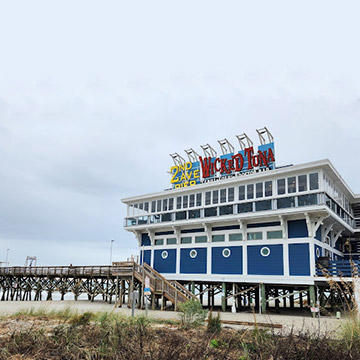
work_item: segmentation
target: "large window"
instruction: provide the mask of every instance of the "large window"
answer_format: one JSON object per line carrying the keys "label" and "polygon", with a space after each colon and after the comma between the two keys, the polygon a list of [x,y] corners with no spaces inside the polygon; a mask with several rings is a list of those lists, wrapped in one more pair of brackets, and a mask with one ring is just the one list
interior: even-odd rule
{"label": "large window", "polygon": [[213,198],[213,204],[217,204],[219,199],[218,198],[219,195],[218,190],[214,190],[212,194]]}
{"label": "large window", "polygon": [[296,191],[296,177],[294,176],[295,177],[290,177],[287,179],[288,185],[288,193],[295,193]]}
{"label": "large window", "polygon": [[220,203],[225,203],[226,201],[226,189],[221,189],[220,192]]}
{"label": "large window", "polygon": [[196,206],[201,206],[202,196],[202,195],[203,194],[199,193],[197,194],[196,195]]}
{"label": "large window", "polygon": [[211,203],[211,192],[209,191],[205,193],[205,205],[210,205]]}
{"label": "large window", "polygon": [[236,233],[232,234],[229,234],[229,241],[239,241],[243,240],[242,233]]}
{"label": "large window", "polygon": [[262,232],[251,232],[247,233],[247,240],[261,240],[262,238]]}
{"label": "large window", "polygon": [[168,209],[168,199],[164,199],[163,202],[163,211],[167,211]]}
{"label": "large window", "polygon": [[157,246],[165,244],[164,243],[164,239],[155,239],[155,245]]}
{"label": "large window", "polygon": [[243,185],[241,186],[239,186],[239,200],[245,200],[245,186]]}
{"label": "large window", "polygon": [[217,208],[215,207],[211,207],[213,208],[205,208],[205,217],[217,216]]}
{"label": "large window", "polygon": [[227,205],[223,206],[220,206],[219,211],[220,209],[220,215],[226,215],[233,214],[233,205]]}
{"label": "large window", "polygon": [[248,186],[247,184],[247,199],[253,199],[254,197],[254,186],[253,184],[249,184]]}
{"label": "large window", "polygon": [[173,200],[175,199],[171,198],[169,200],[169,210],[173,210]]}
{"label": "large window", "polygon": [[195,243],[207,243],[207,236],[196,236],[195,239]]}
{"label": "large window", "polygon": [[196,209],[192,210],[189,210],[189,219],[198,218],[200,218],[200,209]]}
{"label": "large window", "polygon": [[181,207],[182,199],[180,195],[178,198],[177,196],[177,209],[181,209]]}
{"label": "large window", "polygon": [[282,230],[276,230],[274,231],[267,231],[267,239],[281,239],[283,237],[283,233]]}
{"label": "large window", "polygon": [[262,182],[260,183],[256,183],[256,198],[260,198],[263,197],[263,184]]}
{"label": "large window", "polygon": [[310,175],[310,190],[315,190],[319,188],[319,186],[318,173],[313,173],[311,174]]}
{"label": "large window", "polygon": [[172,245],[177,243],[177,242],[176,238],[168,238],[166,241],[167,245]]}
{"label": "large window", "polygon": [[221,242],[225,241],[225,235],[221,234],[223,235],[213,235],[212,238],[212,242]]}
{"label": "large window", "polygon": [[161,208],[162,202],[163,201],[159,200],[157,202],[157,212],[161,212]]}
{"label": "large window", "polygon": [[194,207],[195,203],[195,194],[191,194],[189,198],[189,207]]}
{"label": "large window", "polygon": [[234,188],[232,187],[233,188],[229,188],[228,191],[228,202],[233,202],[234,200]]}
{"label": "large window", "polygon": [[277,199],[277,209],[287,208],[294,207],[295,207],[295,197],[285,197],[287,198],[283,198]]}
{"label": "large window", "polygon": [[156,212],[156,201],[152,201],[151,204],[151,212]]}
{"label": "large window", "polygon": [[277,181],[278,195],[282,195],[285,194],[285,179],[278,179]]}
{"label": "large window", "polygon": [[317,198],[317,194],[307,194],[309,195],[304,195],[298,196],[298,206],[301,206],[314,205],[318,203]]}
{"label": "large window", "polygon": [[161,221],[164,222],[172,221],[172,213],[164,213],[166,214],[162,214],[161,217]]}
{"label": "large window", "polygon": [[185,220],[186,218],[186,216],[187,212],[185,211],[179,211],[181,212],[176,212],[176,220]]}
{"label": "large window", "polygon": [[249,203],[238,204],[238,213],[242,213],[251,212],[253,211],[253,203],[251,202],[247,202]]}
{"label": "large window", "polygon": [[298,176],[298,191],[300,192],[307,191],[307,175],[302,175]]}
{"label": "large window", "polygon": [[192,242],[192,238],[190,237],[181,237],[181,244],[190,244]]}
{"label": "large window", "polygon": [[270,210],[272,209],[272,205],[271,200],[265,200],[263,201],[259,201],[255,202],[255,211],[263,211]]}
{"label": "large window", "polygon": [[266,181],[265,184],[265,196],[268,197],[272,196],[272,181]]}
{"label": "large window", "polygon": [[186,196],[183,196],[183,208],[187,208],[188,206],[188,195],[184,195]]}

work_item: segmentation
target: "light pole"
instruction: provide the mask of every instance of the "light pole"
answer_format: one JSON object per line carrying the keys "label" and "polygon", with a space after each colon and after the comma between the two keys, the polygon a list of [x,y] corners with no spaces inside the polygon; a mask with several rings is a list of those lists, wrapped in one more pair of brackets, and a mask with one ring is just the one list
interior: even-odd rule
{"label": "light pole", "polygon": [[5,262],[7,266],[8,264],[8,254],[10,249],[7,249],[6,252],[6,261]]}
{"label": "light pole", "polygon": [[112,265],[112,254],[113,244],[115,240],[113,239],[111,240],[110,249],[110,265]]}

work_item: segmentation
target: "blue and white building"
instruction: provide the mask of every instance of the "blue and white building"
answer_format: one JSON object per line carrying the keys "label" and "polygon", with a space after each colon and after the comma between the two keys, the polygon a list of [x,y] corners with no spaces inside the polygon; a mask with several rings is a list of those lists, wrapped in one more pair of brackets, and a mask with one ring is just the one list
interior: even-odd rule
{"label": "blue and white building", "polygon": [[[266,128],[258,131],[261,144],[258,149],[272,149],[273,158],[261,164],[259,152],[250,170],[248,163],[254,160],[246,151],[245,141],[252,145],[251,140],[244,134],[238,137],[241,150],[236,153],[233,146],[226,139],[219,142],[222,152],[213,174],[204,179],[205,158],[214,163],[217,156],[216,151],[209,145],[203,146],[204,159],[191,149],[187,151],[193,175],[199,175],[190,187],[183,178],[182,185],[164,191],[130,197],[122,200],[127,206],[127,216],[125,220],[125,229],[132,232],[139,246],[140,261],[148,264],[167,278],[185,283],[206,284],[225,283],[225,287],[236,292],[234,284],[241,286],[263,284],[270,290],[278,287],[295,289],[308,288],[324,281],[317,269],[318,260],[341,261],[349,258],[358,259],[360,252],[360,196],[351,190],[328,159],[296,165],[276,167],[274,145],[271,135]],[[234,154],[242,154],[243,166],[234,170],[227,162],[221,163],[221,159],[235,160]],[[186,162],[179,154],[174,154],[175,167],[179,173],[186,172]],[[219,169],[224,163],[231,168],[230,174]],[[264,141],[267,134],[269,141]]]}

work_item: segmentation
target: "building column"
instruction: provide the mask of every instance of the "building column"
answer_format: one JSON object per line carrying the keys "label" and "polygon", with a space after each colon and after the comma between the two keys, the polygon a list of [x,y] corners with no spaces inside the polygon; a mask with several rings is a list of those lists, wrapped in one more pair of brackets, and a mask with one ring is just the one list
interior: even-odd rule
{"label": "building column", "polygon": [[266,290],[264,282],[259,284],[260,288],[260,294],[261,312],[262,314],[266,314]]}

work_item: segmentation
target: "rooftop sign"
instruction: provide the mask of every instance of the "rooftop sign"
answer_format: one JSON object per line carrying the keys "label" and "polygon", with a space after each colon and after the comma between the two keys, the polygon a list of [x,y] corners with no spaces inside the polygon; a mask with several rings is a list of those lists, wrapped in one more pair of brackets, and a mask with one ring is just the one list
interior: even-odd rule
{"label": "rooftop sign", "polygon": [[[212,181],[216,181],[257,172],[270,170],[275,168],[275,155],[274,144],[272,136],[266,128],[257,130],[261,143],[255,152],[252,141],[244,134],[237,136],[240,144],[241,150],[236,153],[233,147],[226,138],[219,141],[223,155],[218,156],[215,150],[208,144],[201,146],[204,152],[205,157],[199,156],[193,149],[185,150],[189,158],[188,163],[177,153],[171,155],[176,165],[170,168],[171,176],[171,183],[173,188],[178,188],[192,186],[202,183]],[[267,144],[263,134],[268,134],[269,141]]]}

